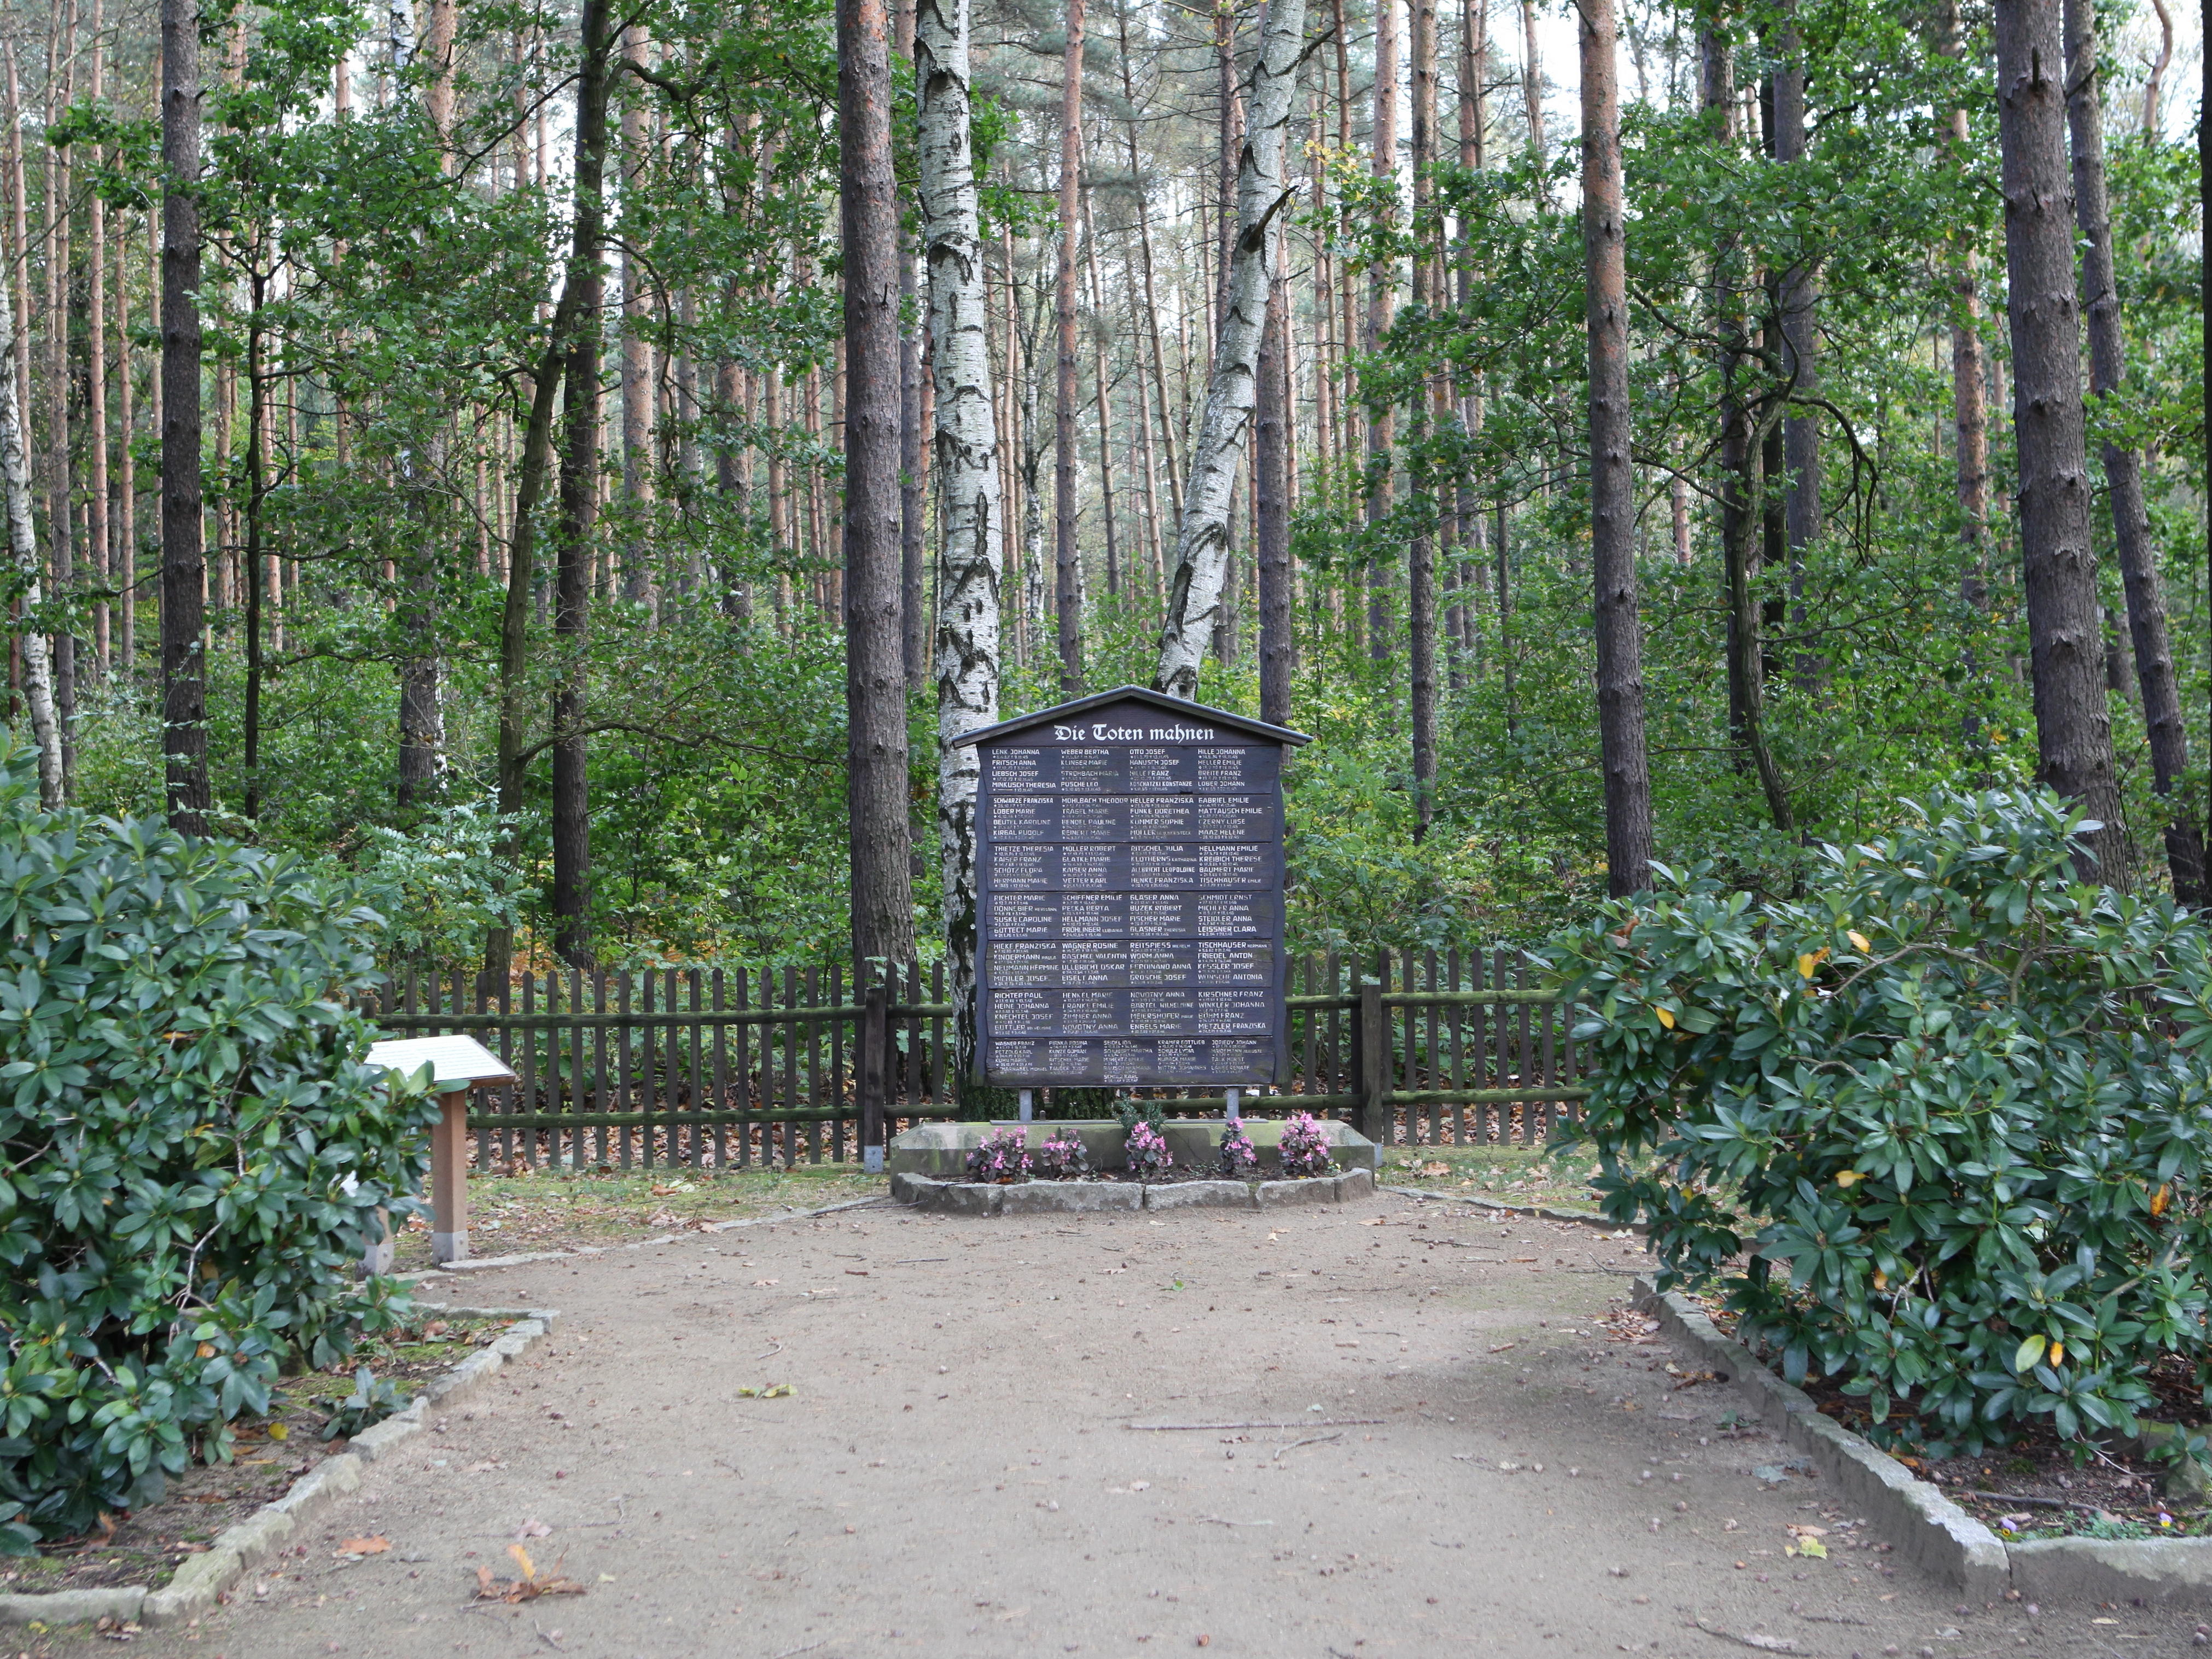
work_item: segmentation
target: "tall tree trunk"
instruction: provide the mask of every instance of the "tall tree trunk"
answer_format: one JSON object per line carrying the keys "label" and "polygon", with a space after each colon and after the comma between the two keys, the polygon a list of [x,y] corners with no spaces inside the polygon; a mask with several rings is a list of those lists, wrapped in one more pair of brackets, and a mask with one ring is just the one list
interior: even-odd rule
{"label": "tall tree trunk", "polygon": [[50,810],[59,809],[65,802],[61,734],[53,690],[52,663],[47,640],[36,618],[45,594],[43,574],[35,539],[32,499],[17,378],[10,368],[15,349],[15,262],[0,259],[0,482],[4,483],[8,541],[26,623],[20,630],[22,684],[37,750],[41,805]]}
{"label": "tall tree trunk", "polygon": [[[53,635],[52,657],[56,704],[60,724],[65,781],[74,785],[78,678],[76,604],[80,581],[76,568],[76,490],[70,407],[73,376],[70,346],[73,251],[69,218],[74,173],[65,147],[49,147],[46,171],[46,258],[49,372],[48,540],[54,597],[64,606],[63,624]],[[68,0],[61,30],[49,40],[48,125],[58,122],[74,100],[79,9],[76,0]]]}
{"label": "tall tree trunk", "polygon": [[[1373,177],[1395,198],[1397,133],[1397,39],[1395,0],[1376,0],[1371,167]],[[1388,517],[1393,507],[1392,451],[1395,423],[1389,408],[1370,401],[1368,406],[1367,489],[1364,514],[1370,528]],[[1389,599],[1395,561],[1370,548],[1367,574],[1367,646],[1373,662],[1388,662],[1393,648]],[[1367,353],[1377,353],[1391,323],[1396,278],[1395,261],[1377,261],[1370,270],[1363,344]]]}
{"label": "tall tree trunk", "polygon": [[[644,234],[641,217],[639,228],[621,236],[622,330],[621,342],[622,484],[628,520],[622,539],[623,598],[633,603],[649,604],[654,599],[650,554],[655,539],[651,523],[656,495],[654,306],[648,290],[649,272],[636,245]],[[652,138],[646,84],[635,76],[626,76],[619,122],[623,210],[625,221],[641,213]],[[641,25],[633,25],[623,30],[623,57],[628,64],[646,66],[651,56],[650,35]]]}
{"label": "tall tree trunk", "polygon": [[977,787],[981,763],[976,749],[956,740],[999,720],[1002,501],[999,434],[992,394],[988,301],[970,135],[970,15],[969,0],[919,0],[916,21],[917,157],[928,283],[930,357],[935,388],[935,456],[940,505],[941,549],[938,569],[934,672],[938,695],[938,820],[945,938],[956,1012],[957,1077],[964,1082],[972,1070],[975,1035]]}
{"label": "tall tree trunk", "polygon": [[243,532],[243,572],[245,585],[245,678],[242,741],[244,783],[243,815],[249,820],[258,820],[261,799],[259,750],[264,671],[263,640],[265,585],[263,566],[266,470],[264,403],[268,390],[265,367],[266,334],[262,315],[266,300],[266,277],[260,266],[262,240],[258,234],[246,241],[247,301],[246,368],[248,392],[248,437],[244,458],[246,498]]}
{"label": "tall tree trunk", "polygon": [[846,368],[843,552],[852,948],[854,961],[902,966],[916,958],[910,861],[908,749],[902,614],[900,229],[892,147],[890,26],[886,0],[841,0],[837,9],[840,180]]}
{"label": "tall tree trunk", "polygon": [[1082,157],[1081,96],[1085,29],[1085,0],[1068,0],[1064,58],[1056,279],[1057,339],[1055,397],[1055,597],[1060,695],[1066,699],[1083,696],[1082,575],[1077,532],[1077,420],[1079,407],[1079,364],[1076,337],[1080,289],[1077,252]]}
{"label": "tall tree trunk", "polygon": [[1106,588],[1109,599],[1119,596],[1121,579],[1111,449],[1110,384],[1106,349],[1106,301],[1092,208],[1087,183],[1083,186],[1081,211],[1085,268],[1090,292],[1089,331],[1091,343],[1099,456],[1098,483],[1104,538]]}
{"label": "tall tree trunk", "polygon": [[[1960,512],[1962,562],[1959,594],[1970,626],[1987,608],[1986,538],[1989,476],[1986,389],[1978,253],[1969,245],[1949,258],[1949,282],[1955,298],[1950,324],[1955,495]],[[1964,54],[1959,0],[1940,0],[1936,51],[1955,60]],[[1972,165],[1969,112],[1956,106],[1948,113],[1952,166],[1963,170]],[[1960,720],[1965,748],[1972,754],[1982,748],[1981,711],[1978,702],[1971,700]],[[1962,656],[1971,680],[1977,689],[1984,676],[1976,645],[1970,638]]]}
{"label": "tall tree trunk", "polygon": [[161,13],[162,88],[161,486],[163,738],[168,821],[180,834],[204,835],[210,799],[207,767],[206,668],[204,647],[204,588],[200,462],[201,332],[197,298],[201,282],[199,15],[197,0],[162,0]]}
{"label": "tall tree trunk", "polygon": [[[136,411],[128,273],[131,238],[126,229],[118,231],[115,241],[115,332],[117,342],[117,502],[118,520],[113,556],[113,585],[119,590],[117,648],[119,670],[127,682],[136,672],[138,552],[137,539],[137,484],[135,462]],[[0,353],[0,365],[4,365],[4,353]]]}
{"label": "tall tree trunk", "polygon": [[2103,827],[2091,838],[2100,881],[2124,886],[2128,877],[2098,625],[2097,577],[2091,539],[2066,133],[2059,0],[1996,0],[1999,118],[2022,556],[2041,781],[2074,800]]}
{"label": "tall tree trunk", "polygon": [[1290,199],[1283,178],[1285,138],[1304,28],[1304,0],[1270,0],[1259,60],[1254,70],[1250,119],[1240,155],[1237,234],[1231,264],[1231,301],[1218,337],[1202,426],[1194,452],[1153,685],[1176,696],[1195,700],[1200,672],[1227,574],[1231,498],[1244,437],[1257,399],[1257,362],[1279,211]]}
{"label": "tall tree trunk", "polygon": [[560,657],[552,703],[552,820],[554,948],[573,967],[592,965],[587,737],[586,733],[588,635],[593,581],[593,536],[599,453],[599,315],[604,296],[604,187],[611,37],[605,0],[582,0],[576,100],[573,236],[567,283],[577,295],[562,374],[566,381],[566,434],[560,466],[554,629]]}
{"label": "tall tree trunk", "polygon": [[[1784,504],[1784,538],[1790,573],[1792,626],[1802,637],[1808,626],[1804,606],[1806,554],[1822,532],[1820,430],[1818,411],[1804,410],[1784,416],[1782,429],[1782,464],[1787,482]],[[1790,266],[1779,278],[1783,368],[1795,390],[1809,393],[1818,390],[1819,279],[1816,269],[1808,264]],[[1781,54],[1772,73],[1773,160],[1784,165],[1802,161],[1807,154],[1807,100],[1803,45],[1795,15],[1796,0],[1790,0],[1778,42]],[[1809,690],[1818,679],[1818,660],[1811,653],[1800,651],[1793,667],[1800,686]]]}
{"label": "tall tree trunk", "polygon": [[1523,39],[1523,58],[1522,86],[1530,151],[1540,164],[1545,159],[1547,151],[1541,103],[1542,68],[1536,26],[1534,0],[1520,0]]}
{"label": "tall tree trunk", "polygon": [[1625,253],[1624,189],[1620,147],[1616,35],[1611,0],[1584,0],[1579,8],[1591,516],[1598,707],[1610,892],[1619,897],[1648,887],[1653,836],[1644,717],[1636,551]]}
{"label": "tall tree trunk", "polygon": [[[2191,907],[2206,903],[2203,836],[2192,806],[2178,793],[2189,762],[2160,574],[2146,509],[2139,453],[2107,439],[2100,448],[2156,791],[2169,809],[2164,836],[2172,884],[2177,902]],[[2089,340],[2090,392],[2099,399],[2117,398],[2125,374],[2124,343],[2116,283],[2104,155],[2094,0],[2063,0],[2063,14],[2075,217],[2080,234],[2080,282]]]}
{"label": "tall tree trunk", "polygon": [[[93,605],[93,644],[96,671],[104,680],[112,670],[112,607],[106,594],[114,586],[109,507],[106,204],[95,191],[86,204],[87,246],[86,382],[87,550],[93,585],[98,595]],[[89,98],[96,107],[105,100],[104,58],[106,51],[102,0],[92,0]],[[101,147],[94,147],[93,165],[97,171],[105,155]]]}
{"label": "tall tree trunk", "polygon": [[[1417,462],[1413,476],[1417,522],[1408,549],[1408,625],[1411,755],[1415,807],[1414,839],[1422,839],[1434,814],[1437,732],[1437,619],[1435,505],[1429,466]],[[1413,304],[1425,312],[1442,303],[1441,264],[1430,246],[1431,232],[1419,228],[1432,201],[1431,171],[1437,158],[1437,25],[1436,0],[1409,0],[1413,211],[1417,239],[1412,262]],[[1431,388],[1424,386],[1409,402],[1410,436],[1417,447],[1427,434]]]}
{"label": "tall tree trunk", "polygon": [[[900,362],[901,413],[901,581],[902,651],[908,693],[920,693],[928,683],[930,650],[925,574],[927,530],[926,519],[927,414],[924,401],[925,368],[922,348],[927,323],[917,314],[917,250],[902,221],[900,237],[899,270],[902,319]],[[910,68],[915,62],[915,0],[896,0],[893,14],[894,50]]]}
{"label": "tall tree trunk", "polygon": [[1267,314],[1258,369],[1255,488],[1261,718],[1275,725],[1288,726],[1296,663],[1290,540],[1289,449],[1294,439],[1288,374],[1289,298],[1286,278],[1278,270],[1269,284]]}

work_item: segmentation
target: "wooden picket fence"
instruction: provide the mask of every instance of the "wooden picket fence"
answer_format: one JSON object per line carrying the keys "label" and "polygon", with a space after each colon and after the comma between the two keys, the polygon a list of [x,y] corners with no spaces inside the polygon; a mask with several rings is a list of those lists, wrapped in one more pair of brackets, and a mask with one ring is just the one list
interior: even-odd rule
{"label": "wooden picket fence", "polygon": [[[497,987],[465,976],[403,972],[389,981],[369,1012],[392,1035],[469,1034],[500,1055],[519,1080],[473,1095],[469,1120],[478,1169],[737,1168],[845,1161],[913,1123],[961,1115],[951,1078],[952,1021],[942,963],[884,974],[832,965],[522,974]],[[1492,953],[1393,953],[1358,960],[1334,954],[1294,959],[1288,979],[1291,1078],[1280,1092],[1245,1097],[1255,1116],[1299,1108],[1353,1121],[1372,1138],[1402,1146],[1537,1145],[1587,1091],[1577,1085],[1571,1024],[1525,956],[1503,948]],[[1218,1115],[1224,1097],[1191,1091],[1152,1091],[1171,1115]]]}

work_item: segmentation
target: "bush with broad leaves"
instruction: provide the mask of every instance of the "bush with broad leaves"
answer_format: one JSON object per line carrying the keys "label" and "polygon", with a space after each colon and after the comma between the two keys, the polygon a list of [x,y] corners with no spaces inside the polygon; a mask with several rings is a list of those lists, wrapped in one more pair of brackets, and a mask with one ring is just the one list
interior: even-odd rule
{"label": "bush with broad leaves", "polygon": [[1785,902],[1722,890],[1700,872],[1655,872],[1655,891],[1607,905],[1596,921],[1553,943],[1592,1095],[1565,1138],[1595,1148],[1605,1213],[1649,1225],[1664,1286],[1714,1289],[1738,1316],[1738,1336],[1775,1358],[1793,1382],[1818,1374],[1865,1398],[1878,1435],[1945,1453],[2006,1442],[2038,1419],[2070,1439],[2131,1429],[2154,1400],[2145,1378],[2161,1360],[2179,1360],[2201,1391],[2207,1382],[2208,1147],[2212,1147],[2212,965],[2204,925],[2161,896],[2123,894],[2076,879],[2087,822],[2049,793],[1939,793],[1880,843],[1823,850],[1802,896]]}
{"label": "bush with broad leaves", "polygon": [[120,823],[40,810],[28,751],[0,740],[0,1551],[88,1531],[100,1515],[149,1504],[192,1460],[228,1457],[233,1419],[264,1411],[283,1370],[343,1361],[360,1334],[391,1328],[404,1308],[386,1281],[357,1281],[354,1267],[383,1232],[380,1207],[404,1218],[421,1188],[435,1103],[362,1064],[370,1029],[341,999],[370,984],[380,916],[299,861],[217,840],[181,840],[156,822]]}

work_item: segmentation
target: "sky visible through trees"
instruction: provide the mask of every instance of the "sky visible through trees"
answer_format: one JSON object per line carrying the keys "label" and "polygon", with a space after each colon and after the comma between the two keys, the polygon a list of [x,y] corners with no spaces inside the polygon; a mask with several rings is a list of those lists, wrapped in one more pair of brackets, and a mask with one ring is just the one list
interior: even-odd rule
{"label": "sky visible through trees", "polygon": [[[105,813],[154,814],[374,873],[427,901],[404,953],[445,967],[811,960],[959,939],[962,765],[942,740],[1085,689],[1161,683],[1315,734],[1289,775],[1293,944],[1314,949],[1534,942],[1650,858],[1786,896],[1817,842],[1871,836],[1931,787],[2050,780],[2097,805],[2109,878],[2202,901],[2212,687],[2206,541],[2200,20],[2165,0],[1611,1],[1602,15],[1535,0],[1274,1],[989,0],[884,9],[860,0],[167,2],[58,0],[1,13],[0,246],[9,281],[0,430],[12,553],[8,717],[48,761],[48,791]],[[889,102],[852,79],[860,45],[881,39]],[[2021,42],[2047,38],[2064,79],[2021,79]],[[1630,682],[1640,683],[1640,783],[1623,770]],[[877,309],[854,322],[845,279],[860,270]]]}

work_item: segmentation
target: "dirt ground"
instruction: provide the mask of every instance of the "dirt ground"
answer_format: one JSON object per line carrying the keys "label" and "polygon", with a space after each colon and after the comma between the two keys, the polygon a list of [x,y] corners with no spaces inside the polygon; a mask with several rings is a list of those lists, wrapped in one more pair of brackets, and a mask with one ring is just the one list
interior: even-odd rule
{"label": "dirt ground", "polygon": [[[1342,1207],[988,1221],[872,1209],[684,1239],[663,1248],[492,1271],[434,1297],[564,1310],[557,1336],[325,1514],[297,1554],[264,1567],[199,1627],[139,1635],[144,1655],[278,1659],[329,1653],[639,1658],[1079,1654],[1127,1659],[1204,1646],[1216,1654],[1348,1659],[1461,1652],[1558,1659],[1588,1655],[2173,1655],[2192,1648],[2197,1613],[2136,1607],[1969,1606],[1893,1554],[1764,1432],[1741,1433],[1729,1388],[1686,1380],[1692,1365],[1620,1306],[1642,1258],[1634,1239],[1387,1197]],[[518,1540],[538,1571],[582,1588],[518,1605],[474,1601],[480,1568],[512,1580]],[[343,1559],[337,1542],[378,1536],[389,1551]]]}

